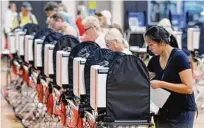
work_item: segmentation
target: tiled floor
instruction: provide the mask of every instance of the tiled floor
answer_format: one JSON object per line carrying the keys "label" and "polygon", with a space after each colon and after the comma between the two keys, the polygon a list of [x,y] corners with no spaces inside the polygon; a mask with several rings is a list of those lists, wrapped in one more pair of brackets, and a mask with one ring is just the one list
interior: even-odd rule
{"label": "tiled floor", "polygon": [[[23,128],[22,124],[20,122],[15,116],[13,110],[8,104],[5,100],[2,95],[0,95],[1,99],[1,127],[4,128]],[[195,119],[195,121],[194,128],[204,128],[204,110],[200,110],[200,106],[199,108],[199,114],[197,119]],[[1,70],[0,76],[1,78],[1,87],[5,86],[6,84],[6,72],[4,71],[2,71],[3,70],[5,69],[5,63],[1,61]],[[204,91],[204,86],[199,89],[199,90]],[[203,103],[204,101],[204,100],[202,101]]]}

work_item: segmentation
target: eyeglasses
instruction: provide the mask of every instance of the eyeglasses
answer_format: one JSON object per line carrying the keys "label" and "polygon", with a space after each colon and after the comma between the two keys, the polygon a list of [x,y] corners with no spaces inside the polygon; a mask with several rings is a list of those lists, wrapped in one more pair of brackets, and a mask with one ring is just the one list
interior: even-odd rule
{"label": "eyeglasses", "polygon": [[92,26],[87,28],[84,30],[87,31],[91,28],[94,27],[96,28],[96,26]]}
{"label": "eyeglasses", "polygon": [[92,26],[85,29],[85,31],[88,31],[91,27],[92,29]]}

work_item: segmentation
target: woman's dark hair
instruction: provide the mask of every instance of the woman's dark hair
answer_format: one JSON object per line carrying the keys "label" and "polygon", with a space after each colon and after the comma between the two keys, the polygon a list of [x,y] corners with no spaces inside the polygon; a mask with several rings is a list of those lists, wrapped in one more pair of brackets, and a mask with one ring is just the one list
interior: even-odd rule
{"label": "woman's dark hair", "polygon": [[154,26],[150,28],[146,31],[145,36],[146,37],[147,37],[152,40],[158,43],[161,43],[163,41],[167,44],[168,44],[173,47],[176,48],[178,48],[178,43],[175,37],[168,32],[165,28],[158,26]]}

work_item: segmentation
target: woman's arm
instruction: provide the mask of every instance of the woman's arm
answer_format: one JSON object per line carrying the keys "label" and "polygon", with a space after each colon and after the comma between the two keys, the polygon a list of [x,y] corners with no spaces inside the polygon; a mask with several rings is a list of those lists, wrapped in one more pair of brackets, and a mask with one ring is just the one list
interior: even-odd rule
{"label": "woman's arm", "polygon": [[178,93],[187,94],[192,94],[193,91],[192,86],[193,82],[192,77],[192,73],[191,69],[187,69],[185,70],[180,72],[179,74],[181,81],[182,84],[178,84],[170,83],[163,81],[156,81],[158,80],[151,81],[151,84],[152,88],[156,89],[157,88],[164,88]]}

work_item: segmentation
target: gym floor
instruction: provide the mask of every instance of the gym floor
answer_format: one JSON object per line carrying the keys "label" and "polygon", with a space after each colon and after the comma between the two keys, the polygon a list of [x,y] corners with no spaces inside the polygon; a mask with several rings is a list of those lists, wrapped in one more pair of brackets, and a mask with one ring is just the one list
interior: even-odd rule
{"label": "gym floor", "polygon": [[[1,123],[0,123],[2,128],[23,128],[23,126],[19,120],[15,117],[13,110],[9,105],[2,95],[0,95],[1,99]],[[194,128],[203,128],[204,126],[204,110],[201,110],[200,105],[201,101],[202,102],[204,103],[204,99],[200,99],[198,103],[198,108],[199,112],[198,116],[195,120]],[[6,66],[6,62],[5,60],[1,60],[1,71],[0,76],[1,84],[1,88],[5,86],[6,86],[7,79],[6,75],[7,77]],[[199,91],[204,91],[204,86],[199,86]]]}

